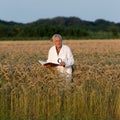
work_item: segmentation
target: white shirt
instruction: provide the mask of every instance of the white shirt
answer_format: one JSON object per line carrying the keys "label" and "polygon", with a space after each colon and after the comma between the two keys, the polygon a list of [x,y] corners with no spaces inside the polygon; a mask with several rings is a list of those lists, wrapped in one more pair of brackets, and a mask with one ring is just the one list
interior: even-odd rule
{"label": "white shirt", "polygon": [[65,63],[65,67],[61,66],[57,66],[57,68],[60,72],[65,73],[72,74],[72,65],[74,64],[74,60],[73,55],[70,48],[66,45],[62,45],[62,47],[59,53],[60,54],[57,54],[56,47],[54,46],[51,47],[49,51],[48,56],[47,62],[49,62],[58,63],[58,59],[61,58],[63,62],[64,60]]}

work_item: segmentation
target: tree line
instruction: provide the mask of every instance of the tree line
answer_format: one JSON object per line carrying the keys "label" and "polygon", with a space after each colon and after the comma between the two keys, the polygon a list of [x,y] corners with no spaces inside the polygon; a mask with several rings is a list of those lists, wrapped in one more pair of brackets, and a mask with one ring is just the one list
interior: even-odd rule
{"label": "tree line", "polygon": [[107,21],[103,19],[97,19],[97,20],[93,22],[91,21],[81,20],[80,18],[76,17],[55,17],[55,18],[48,19],[50,18],[45,19],[41,19],[34,21],[30,23],[25,23],[9,22],[1,20],[0,21],[0,38],[1,40],[6,39],[28,39],[50,39],[53,34],[58,33],[62,35],[65,39],[81,39],[86,38],[90,39],[102,38],[120,38],[120,23],[118,23]]}

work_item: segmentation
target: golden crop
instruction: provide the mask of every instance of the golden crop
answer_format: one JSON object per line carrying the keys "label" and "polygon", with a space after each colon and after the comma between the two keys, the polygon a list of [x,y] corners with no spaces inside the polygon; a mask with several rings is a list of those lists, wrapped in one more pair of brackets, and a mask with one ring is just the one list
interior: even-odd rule
{"label": "golden crop", "polygon": [[65,40],[63,42],[71,47],[75,60],[74,70],[73,77],[73,81],[70,85],[64,78],[59,78],[58,73],[55,68],[49,69],[42,66],[38,63],[39,59],[46,60],[47,58],[48,51],[52,44],[50,41],[6,41],[0,42],[0,119],[7,120],[56,120],[120,120],[120,40]]}

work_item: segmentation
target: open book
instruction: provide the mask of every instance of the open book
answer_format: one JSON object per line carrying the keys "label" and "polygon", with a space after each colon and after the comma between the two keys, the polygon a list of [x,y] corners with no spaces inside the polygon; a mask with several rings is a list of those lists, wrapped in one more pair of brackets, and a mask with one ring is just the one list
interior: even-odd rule
{"label": "open book", "polygon": [[38,62],[42,65],[46,66],[53,67],[59,66],[59,63],[46,62],[46,61],[39,60]]}

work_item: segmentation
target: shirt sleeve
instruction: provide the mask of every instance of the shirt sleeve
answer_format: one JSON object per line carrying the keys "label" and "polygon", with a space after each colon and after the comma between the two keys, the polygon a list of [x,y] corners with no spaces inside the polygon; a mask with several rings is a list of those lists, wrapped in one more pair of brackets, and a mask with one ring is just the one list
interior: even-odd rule
{"label": "shirt sleeve", "polygon": [[48,57],[47,62],[50,62],[57,63],[57,57],[55,53],[55,48],[53,47],[55,46],[51,47],[48,53]]}
{"label": "shirt sleeve", "polygon": [[69,67],[73,65],[74,63],[74,58],[71,50],[68,46],[66,50],[67,53],[66,54],[67,58],[66,59],[64,62],[65,62],[65,67]]}

